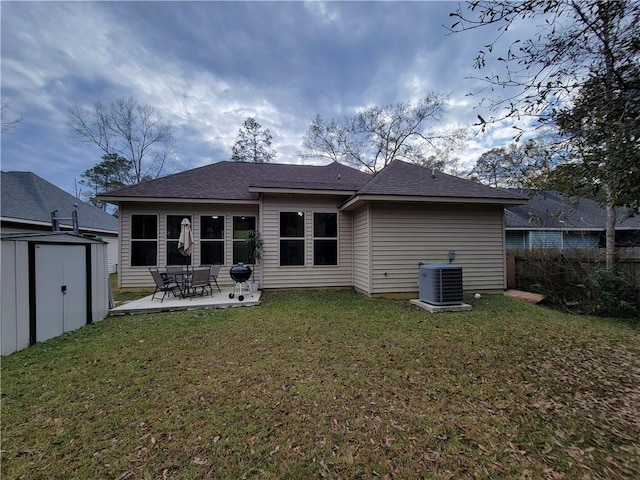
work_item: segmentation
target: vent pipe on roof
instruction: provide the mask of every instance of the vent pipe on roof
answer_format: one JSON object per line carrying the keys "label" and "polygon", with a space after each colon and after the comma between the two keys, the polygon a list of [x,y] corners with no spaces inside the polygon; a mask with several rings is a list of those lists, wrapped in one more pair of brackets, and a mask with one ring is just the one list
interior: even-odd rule
{"label": "vent pipe on roof", "polygon": [[431,176],[432,179],[436,179],[437,178],[435,173],[435,169],[432,169]]}
{"label": "vent pipe on roof", "polygon": [[[52,224],[52,232],[61,232],[61,221],[66,220],[72,222],[72,226],[74,234],[79,234],[78,215],[77,210],[72,210],[72,217],[58,217],[58,210],[54,210],[51,214]],[[74,205],[77,207],[77,204]]]}

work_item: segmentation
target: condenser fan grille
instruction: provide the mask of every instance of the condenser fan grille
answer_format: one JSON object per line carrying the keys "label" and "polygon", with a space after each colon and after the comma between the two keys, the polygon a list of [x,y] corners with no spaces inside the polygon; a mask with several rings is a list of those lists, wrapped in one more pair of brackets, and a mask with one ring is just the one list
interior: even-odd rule
{"label": "condenser fan grille", "polygon": [[462,267],[458,265],[446,264],[421,264],[419,268],[419,290],[420,300],[435,305],[451,305],[462,304],[463,296]]}

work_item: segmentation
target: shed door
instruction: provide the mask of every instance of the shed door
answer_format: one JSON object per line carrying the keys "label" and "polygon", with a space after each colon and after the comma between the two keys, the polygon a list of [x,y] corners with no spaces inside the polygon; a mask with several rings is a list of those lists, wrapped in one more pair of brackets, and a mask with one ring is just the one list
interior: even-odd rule
{"label": "shed door", "polygon": [[87,292],[86,247],[82,245],[50,245],[42,244],[36,246],[35,254],[36,292],[36,341],[43,341],[86,325],[87,319]]}

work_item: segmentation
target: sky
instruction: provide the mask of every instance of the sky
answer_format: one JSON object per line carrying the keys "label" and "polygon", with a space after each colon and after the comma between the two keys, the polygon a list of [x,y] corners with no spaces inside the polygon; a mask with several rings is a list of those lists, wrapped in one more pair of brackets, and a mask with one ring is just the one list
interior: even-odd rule
{"label": "sky", "polygon": [[297,154],[301,151],[303,137],[312,119],[318,114],[327,120],[349,116],[369,106],[415,101],[432,92],[449,95],[448,109],[441,126],[470,126],[465,150],[459,154],[463,167],[470,167],[484,151],[513,141],[512,124],[496,124],[483,133],[473,126],[479,114],[488,117],[491,113],[478,107],[483,82],[473,78],[489,73],[472,69],[477,50],[493,39],[493,32],[477,30],[450,35],[445,28],[454,22],[448,15],[459,6],[454,2],[0,2],[1,33],[1,98],[11,106],[3,112],[3,122],[19,117],[22,121],[1,136],[1,170],[6,171],[31,171],[69,193],[75,194],[75,179],[99,162],[103,152],[73,136],[68,124],[70,109],[77,105],[86,107],[130,97],[157,110],[173,126],[174,150],[168,174],[228,159],[242,123],[249,116],[271,131],[277,163],[303,163]]}

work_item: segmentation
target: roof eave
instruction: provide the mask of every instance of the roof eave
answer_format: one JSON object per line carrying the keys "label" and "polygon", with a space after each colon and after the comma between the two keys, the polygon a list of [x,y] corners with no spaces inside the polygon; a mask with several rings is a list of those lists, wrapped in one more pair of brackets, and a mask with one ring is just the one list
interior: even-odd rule
{"label": "roof eave", "polygon": [[343,190],[321,189],[293,188],[263,187],[249,186],[249,193],[262,193],[285,194],[323,195],[340,196],[352,196],[357,192],[354,190]]}
{"label": "roof eave", "polygon": [[204,198],[185,198],[163,197],[151,197],[147,196],[143,197],[98,195],[96,199],[100,201],[118,204],[127,202],[144,203],[178,203],[183,204],[188,203],[211,204],[259,204],[259,199],[226,199]]}
{"label": "roof eave", "polygon": [[[585,227],[583,226],[549,226],[545,227],[529,226],[505,226],[505,230],[514,231],[566,231],[589,232],[604,232],[606,229],[605,225],[600,227],[596,226]],[[635,231],[639,228],[615,226],[615,231]]]}
{"label": "roof eave", "polygon": [[362,195],[356,195],[352,197],[340,206],[340,210],[352,210],[356,208],[364,202],[376,202],[383,201],[390,202],[431,203],[464,204],[501,205],[505,206],[526,204],[528,200],[524,199],[491,198],[475,197],[455,197],[433,196],[416,196],[394,195],[366,194]]}

